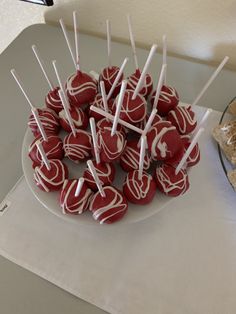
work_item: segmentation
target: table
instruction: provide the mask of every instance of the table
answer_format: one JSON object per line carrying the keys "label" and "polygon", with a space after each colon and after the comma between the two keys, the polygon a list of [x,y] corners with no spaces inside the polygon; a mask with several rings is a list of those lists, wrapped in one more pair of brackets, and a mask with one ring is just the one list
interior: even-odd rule
{"label": "table", "polygon": [[[1,71],[0,75],[2,112],[0,119],[1,134],[0,139],[0,158],[1,162],[0,167],[1,180],[0,199],[2,199],[22,174],[20,157],[21,145],[25,131],[29,108],[11,76],[9,70],[14,67],[21,76],[36,106],[41,103],[43,105],[43,95],[47,92],[48,88],[31,50],[31,44],[36,44],[40,50],[42,56],[45,60],[50,72],[54,73],[50,64],[51,59],[56,59],[64,79],[73,69],[73,65],[61,32],[57,27],[40,24],[31,26],[22,32],[0,56],[0,65]],[[6,313],[63,313],[67,312],[74,313],[104,313],[103,311],[65,292],[51,284],[0,257],[1,280],[0,287],[1,312]],[[168,57],[168,81],[176,87],[180,94],[182,101],[187,102],[192,101],[213,71],[212,67],[175,58]],[[221,74],[208,93],[201,101],[201,105],[223,110],[226,103],[235,96],[236,73],[228,70],[223,70]],[[104,40],[86,35],[81,35],[81,67],[88,70],[98,70],[106,64],[106,44]],[[124,44],[113,43],[113,63],[120,64],[125,56],[131,56],[130,47]],[[161,64],[161,55],[158,55],[150,71],[152,75],[159,72]],[[138,48],[140,63],[144,63],[147,51]],[[127,72],[133,71],[132,59],[127,68]],[[94,52],[98,53],[94,59]],[[11,126],[14,119],[14,128]]]}

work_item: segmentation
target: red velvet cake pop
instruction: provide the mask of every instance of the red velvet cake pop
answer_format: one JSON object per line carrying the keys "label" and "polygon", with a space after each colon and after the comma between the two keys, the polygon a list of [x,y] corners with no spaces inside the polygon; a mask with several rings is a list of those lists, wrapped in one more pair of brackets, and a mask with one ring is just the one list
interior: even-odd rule
{"label": "red velvet cake pop", "polygon": [[83,130],[77,130],[76,132],[76,136],[74,136],[72,132],[67,135],[64,139],[63,144],[64,151],[65,153],[65,157],[69,157],[68,158],[76,163],[86,160],[91,157],[92,147],[92,140],[91,135],[87,132]]}
{"label": "red velvet cake pop", "polygon": [[184,145],[177,151],[178,152],[174,154],[174,156],[165,160],[165,163],[174,166],[172,167],[176,167],[177,166],[184,155],[185,152]]}
{"label": "red velvet cake pop", "polygon": [[[143,119],[145,120],[143,120],[137,124],[135,125],[142,130],[144,130],[147,122],[150,116],[147,114],[145,118]],[[151,126],[155,126],[158,123],[162,121],[163,121],[161,117],[157,114],[156,114],[151,125]]]}
{"label": "red velvet cake pop", "polygon": [[118,131],[117,130],[113,136],[111,136],[111,132],[112,128],[107,128],[105,129],[99,130],[97,134],[98,138],[98,149],[99,147],[101,161],[106,162],[113,162],[119,159],[123,152],[125,148],[126,144],[126,140],[124,134]]}
{"label": "red velvet cake pop", "polygon": [[[98,133],[99,130],[111,130],[112,126],[112,122],[105,118],[104,118],[100,120],[99,120],[96,125],[96,129]],[[124,136],[125,136],[128,131],[127,132],[126,128],[119,124],[117,126],[117,131],[121,132]]]}
{"label": "red velvet cake pop", "polygon": [[45,141],[41,135],[38,135],[34,140],[30,146],[29,149],[29,156],[31,160],[32,160],[34,164],[33,167],[38,166],[42,163],[42,158],[40,153],[38,150],[36,143],[39,141],[42,145],[46,155],[48,159],[63,159],[64,156],[63,145],[62,141],[58,136],[54,135],[48,135],[47,137],[48,141]]}
{"label": "red velvet cake pop", "polygon": [[[94,100],[90,105],[101,109],[104,110],[104,107],[102,95],[100,93],[96,95]],[[89,110],[89,116],[94,118],[96,122],[97,121],[98,121],[104,118],[104,117],[97,113],[91,110]],[[112,109],[113,102],[112,100],[108,100],[107,102],[109,111],[107,112],[112,113],[111,107]]]}
{"label": "red velvet cake pop", "polygon": [[[37,109],[38,114],[41,122],[46,133],[49,134],[58,134],[60,127],[58,117],[56,113],[52,110],[47,108],[48,109]],[[29,118],[28,125],[32,131],[35,137],[40,134],[37,123],[32,113]]]}
{"label": "red velvet cake pop", "polygon": [[149,118],[149,117],[148,113],[145,118],[140,122],[134,125],[137,127],[141,129],[141,130],[145,130],[144,129]]}
{"label": "red velvet cake pop", "polygon": [[72,74],[67,80],[66,85],[66,92],[71,104],[75,106],[79,107],[85,104],[91,103],[94,99],[97,93],[97,83],[92,77],[85,73],[78,70],[77,73]]}
{"label": "red velvet cake pop", "polygon": [[[151,76],[148,74],[146,74],[143,86],[139,92],[139,94],[140,94],[146,98],[151,94],[153,87],[153,82]],[[127,89],[130,90],[134,91],[137,85],[141,75],[141,73],[140,69],[136,69],[136,71],[128,78]]]}
{"label": "red velvet cake pop", "polygon": [[[105,88],[106,94],[108,94],[119,72],[120,68],[116,66],[109,66],[105,68],[104,68],[101,73],[99,79],[99,81],[104,81]],[[122,74],[111,96],[111,98],[115,98],[118,94],[120,90],[122,79],[123,81],[124,75]]]}
{"label": "red velvet cake pop", "polygon": [[[161,116],[166,116],[170,110],[174,109],[178,104],[179,102],[179,96],[176,90],[172,87],[163,85],[161,89],[161,90],[157,105],[158,114]],[[156,91],[154,91],[152,95],[150,100],[152,105],[153,105],[155,97]]]}
{"label": "red velvet cake pop", "polygon": [[[69,110],[75,129],[86,129],[88,125],[88,118],[85,112],[80,108],[75,107],[71,107]],[[60,111],[59,116],[59,121],[62,127],[65,131],[70,132],[72,131],[66,113],[64,109]]]}
{"label": "red velvet cake pop", "polygon": [[147,134],[147,137],[148,149],[151,154],[152,159],[157,160],[167,160],[173,157],[177,152],[183,148],[183,143],[179,134],[175,127],[169,122],[167,121],[162,121],[153,126]]}
{"label": "red velvet cake pop", "polygon": [[[92,162],[97,173],[99,179],[102,185],[111,185],[114,180],[115,176],[115,168],[113,164],[111,163],[97,163],[96,161],[92,161]],[[88,187],[95,191],[99,190],[98,189],[95,181],[89,169],[87,168],[84,172],[83,176]]]}
{"label": "red velvet cake pop", "polygon": [[58,90],[61,88],[57,87],[52,90],[49,91],[45,99],[46,106],[50,109],[54,110],[57,113],[59,113],[63,108],[60,97],[59,98]]}
{"label": "red velvet cake pop", "polygon": [[[200,151],[199,146],[200,145],[196,144],[191,152],[188,157],[186,161],[186,167],[191,167],[197,164],[200,160]],[[187,136],[182,136],[182,140],[184,144],[184,152],[186,151],[191,143],[191,141],[189,137]]]}
{"label": "red velvet cake pop", "polygon": [[60,193],[60,197],[59,201],[62,208],[64,214],[81,214],[89,208],[90,202],[93,195],[93,193],[84,182],[81,189],[81,190],[78,196],[75,196],[76,190],[78,184],[78,180],[76,179],[72,179],[70,180],[65,180],[62,189]]}
{"label": "red velvet cake pop", "polygon": [[189,133],[193,132],[197,125],[197,121],[196,121],[194,112],[191,110],[191,106],[186,107],[184,106],[176,106],[173,110],[169,111],[169,112],[167,116],[167,120],[169,121],[176,127],[180,134],[189,134]]}
{"label": "red velvet cake pop", "polygon": [[103,189],[105,195],[104,197],[98,192],[94,195],[91,201],[89,209],[93,214],[94,219],[99,221],[101,225],[102,224],[105,223],[110,224],[116,222],[122,218],[125,214],[126,213],[128,208],[128,204],[126,199],[122,193],[122,192],[112,186],[104,186]]}
{"label": "red velvet cake pop", "polygon": [[[147,104],[145,99],[142,95],[138,94],[136,98],[132,99],[134,92],[130,90],[126,90],[124,96],[120,112],[120,119],[132,124],[135,124],[141,121],[146,117],[147,111]],[[115,112],[116,108],[119,97],[120,96],[118,96],[115,101],[113,107],[113,115]]]}
{"label": "red velvet cake pop", "polygon": [[160,165],[162,166],[157,167],[155,173],[155,177],[158,189],[163,193],[166,195],[171,196],[178,196],[183,194],[188,190],[189,186],[188,174],[187,174],[186,170],[182,169],[180,170],[178,174],[175,173],[176,169],[176,168],[170,165],[164,164]]}
{"label": "red velvet cake pop", "polygon": [[35,181],[37,186],[42,190],[46,192],[55,191],[60,190],[60,189],[63,185],[64,181],[68,178],[68,170],[66,165],[60,160],[55,159],[53,160],[49,160],[50,169],[47,169],[47,166],[43,163],[39,166],[36,167],[34,171],[34,179]]}
{"label": "red velvet cake pop", "polygon": [[127,174],[123,187],[123,191],[128,201],[132,202],[131,203],[143,205],[150,203],[153,199],[155,195],[156,191],[156,185],[155,181],[151,175],[145,172],[142,173],[142,176],[140,180],[139,177],[139,171],[137,170],[133,170]]}
{"label": "red velvet cake pop", "polygon": [[[128,141],[125,149],[121,157],[120,158],[120,164],[123,170],[127,172],[129,172],[133,170],[138,170],[139,168],[139,161],[140,151],[140,147],[138,146],[139,140],[133,139],[135,140],[132,140]],[[143,167],[144,170],[150,169],[149,168],[151,164],[151,158],[147,152],[145,155]]]}
{"label": "red velvet cake pop", "polygon": [[155,128],[156,124],[158,124],[158,123],[163,121],[160,115],[156,114],[152,123],[152,127],[153,125]]}

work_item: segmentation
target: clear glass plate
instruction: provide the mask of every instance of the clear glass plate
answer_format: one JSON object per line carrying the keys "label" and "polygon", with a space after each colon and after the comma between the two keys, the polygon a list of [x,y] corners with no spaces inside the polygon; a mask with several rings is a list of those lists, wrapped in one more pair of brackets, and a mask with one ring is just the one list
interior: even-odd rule
{"label": "clear glass plate", "polygon": [[[32,163],[28,155],[28,148],[34,139],[30,129],[28,129],[25,135],[22,147],[22,161],[23,171],[27,182],[32,192],[40,203],[52,213],[64,220],[67,221],[85,225],[86,224],[99,225],[99,223],[94,220],[90,212],[88,211],[80,215],[63,214],[58,201],[59,196],[59,192],[51,192],[47,193],[40,190],[36,185],[34,181],[33,176],[34,171],[32,167]],[[135,223],[143,220],[157,213],[162,209],[168,204],[174,200],[174,198],[168,197],[157,191],[157,192],[153,200],[150,204],[143,206],[129,203],[129,207],[127,212],[123,219],[114,224],[126,224]],[[64,161],[67,165],[69,169],[70,178],[78,178],[82,175],[84,170],[86,166],[86,163],[76,164],[65,158]],[[125,175],[125,173],[118,165],[117,168],[116,178],[114,185],[121,190]]]}

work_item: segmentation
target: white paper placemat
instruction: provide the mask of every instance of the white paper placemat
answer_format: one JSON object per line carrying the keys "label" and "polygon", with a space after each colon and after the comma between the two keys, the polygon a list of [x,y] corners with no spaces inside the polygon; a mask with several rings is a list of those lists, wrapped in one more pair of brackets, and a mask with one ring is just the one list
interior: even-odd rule
{"label": "white paper placemat", "polygon": [[[38,203],[30,191],[23,177],[5,199],[9,206],[0,217],[0,253],[5,257],[75,295],[111,313],[127,313],[131,314],[148,313],[173,313],[177,314],[200,313],[236,313],[236,205],[236,196],[224,175],[218,157],[216,146],[210,136],[210,130],[219,120],[219,113],[213,112],[208,122],[206,131],[200,143],[202,155],[200,164],[192,169],[190,176],[191,189],[184,196],[177,199],[154,216],[140,223],[123,226],[78,226],[66,223],[50,213]],[[203,114],[204,109],[197,108],[198,114]]]}

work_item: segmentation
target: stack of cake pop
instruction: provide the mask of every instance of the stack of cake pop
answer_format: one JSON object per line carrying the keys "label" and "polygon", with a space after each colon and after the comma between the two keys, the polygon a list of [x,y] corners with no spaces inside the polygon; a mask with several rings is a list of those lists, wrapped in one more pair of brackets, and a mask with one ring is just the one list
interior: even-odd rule
{"label": "stack of cake pop", "polygon": [[[180,103],[178,93],[174,88],[167,85],[167,42],[165,34],[163,38],[163,60],[156,88],[153,90],[153,81],[148,71],[157,49],[157,45],[153,45],[142,70],[139,67],[130,16],[128,16],[128,27],[135,67],[135,72],[126,78],[123,72],[128,60],[126,57],[120,67],[111,64],[111,30],[110,21],[107,21],[107,36],[108,66],[99,74],[99,82],[81,69],[77,12],[73,12],[75,50],[74,52],[62,19],[60,23],[75,70],[65,82],[59,72],[59,66],[55,60],[52,63],[58,83],[58,87],[49,76],[44,63],[36,46],[32,46],[33,51],[42,72],[49,86],[49,92],[45,96],[45,108],[35,108],[21,80],[14,69],[11,72],[30,106],[31,112],[28,124],[34,137],[29,148],[29,156],[32,161],[32,175],[37,186],[45,192],[59,191],[58,206],[64,214],[82,214],[86,211],[91,212],[91,216],[101,224],[110,224],[118,221],[124,217],[128,210],[128,204],[145,205],[150,204],[158,195],[157,190],[167,196],[177,197],[185,193],[190,187],[189,169],[198,163],[200,159],[198,140],[204,129],[202,127],[210,113],[209,109],[198,123],[195,116],[194,107],[221,70],[229,58],[224,59],[198,95],[192,105],[184,105]],[[84,166],[83,176],[71,176],[70,169]],[[122,185],[117,186],[117,177],[124,177]]]}

